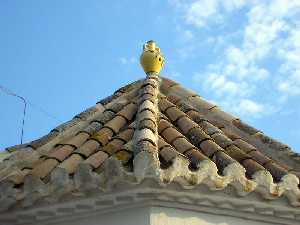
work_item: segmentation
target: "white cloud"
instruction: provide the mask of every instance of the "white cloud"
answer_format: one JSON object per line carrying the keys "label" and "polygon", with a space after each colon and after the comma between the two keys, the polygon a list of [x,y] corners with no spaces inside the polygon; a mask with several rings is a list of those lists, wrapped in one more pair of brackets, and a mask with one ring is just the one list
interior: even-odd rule
{"label": "white cloud", "polygon": [[127,58],[125,57],[121,57],[119,60],[121,64],[125,65],[129,64],[133,64],[137,62],[137,59],[134,57]]}
{"label": "white cloud", "polygon": [[219,5],[218,0],[202,0],[200,1],[196,1],[191,4],[188,8],[185,17],[186,23],[195,25],[199,27],[205,26],[207,22],[207,20],[212,20],[212,19],[216,20],[220,20],[221,19],[217,14]]}
{"label": "white cloud", "polygon": [[[224,100],[223,104],[229,110],[244,114],[247,112],[254,115],[261,115],[273,112],[276,110],[266,110],[266,104],[268,109],[275,108],[287,101],[290,96],[300,96],[300,0],[267,0],[263,1],[257,0],[248,1],[242,0],[229,0],[225,1],[217,0],[202,0],[182,1],[179,0],[170,2],[182,13],[183,24],[193,25],[195,29],[202,30],[204,28],[214,30],[217,35],[206,37],[207,43],[213,46],[221,43],[223,47],[216,62],[206,67],[203,71],[196,73],[194,80],[199,81],[203,89],[210,93],[214,93],[214,99],[218,102]],[[216,31],[220,27],[235,16],[237,12],[241,12],[243,8],[243,17],[239,16],[238,20],[244,19],[239,24],[240,41],[230,42],[223,37],[220,42]],[[260,103],[253,100],[259,98],[264,101],[269,98],[268,104]],[[188,48],[197,51],[196,44],[189,43]],[[194,43],[198,43],[196,32],[193,35]],[[224,37],[234,32],[225,32]],[[265,87],[266,91],[263,91],[257,87]],[[264,92],[263,97],[258,95]]]}
{"label": "white cloud", "polygon": [[245,114],[249,113],[255,115],[259,115],[263,113],[266,107],[265,106],[254,101],[249,99],[242,99],[239,103],[234,109],[234,111],[238,112],[240,114]]}

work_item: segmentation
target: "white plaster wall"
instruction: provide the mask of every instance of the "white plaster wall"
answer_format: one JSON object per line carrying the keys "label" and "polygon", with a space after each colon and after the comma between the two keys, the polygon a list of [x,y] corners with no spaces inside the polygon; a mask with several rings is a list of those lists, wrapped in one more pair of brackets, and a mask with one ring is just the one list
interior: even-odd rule
{"label": "white plaster wall", "polygon": [[201,213],[192,211],[188,211],[180,209],[160,207],[151,207],[151,215],[150,219],[151,221],[151,225],[269,225],[273,223],[266,223],[258,221],[252,221],[244,219],[234,217],[230,216],[217,215],[205,213]]}
{"label": "white plaster wall", "polygon": [[[60,222],[56,222],[54,221],[50,223],[46,223],[44,224],[63,225],[150,225],[150,208],[148,207],[142,207],[144,208],[139,208],[122,210],[117,212],[101,214],[90,216],[87,218],[77,218],[73,220],[71,217],[69,221]],[[41,223],[39,223],[35,225],[41,225]]]}
{"label": "white plaster wall", "polygon": [[67,218],[49,221],[39,222],[33,225],[105,225],[270,225],[275,223],[270,222],[270,223],[259,221],[240,218],[232,216],[221,215],[180,209],[176,208],[160,207],[141,207],[139,208],[135,208],[119,210],[119,212],[117,208],[114,212],[106,213],[95,213],[94,215],[84,216],[79,216],[73,219],[71,215]]}

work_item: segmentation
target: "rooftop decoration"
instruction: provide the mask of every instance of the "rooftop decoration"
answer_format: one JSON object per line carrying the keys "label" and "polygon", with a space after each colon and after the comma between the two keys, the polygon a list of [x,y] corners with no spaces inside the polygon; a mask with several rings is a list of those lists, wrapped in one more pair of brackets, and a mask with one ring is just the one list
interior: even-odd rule
{"label": "rooftop decoration", "polygon": [[144,70],[147,74],[151,72],[159,74],[159,73],[161,70],[164,63],[164,57],[160,51],[160,48],[156,46],[156,43],[152,40],[150,40],[145,43],[143,47],[143,51],[140,57],[140,62]]}

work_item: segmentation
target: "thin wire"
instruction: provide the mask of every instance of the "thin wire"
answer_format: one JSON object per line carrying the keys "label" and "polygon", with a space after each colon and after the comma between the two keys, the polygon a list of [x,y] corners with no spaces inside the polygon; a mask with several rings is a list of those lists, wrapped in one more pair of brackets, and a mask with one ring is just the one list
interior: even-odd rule
{"label": "thin wire", "polygon": [[0,90],[7,94],[18,98],[24,103],[23,114],[22,122],[21,135],[21,145],[23,142],[24,131],[25,119],[26,115],[27,105],[29,105],[34,108],[43,113],[47,116],[51,118],[60,122],[62,122],[59,119],[49,113],[45,110],[39,106],[30,102],[23,97],[19,95],[18,95],[9,89],[4,87],[0,85]]}

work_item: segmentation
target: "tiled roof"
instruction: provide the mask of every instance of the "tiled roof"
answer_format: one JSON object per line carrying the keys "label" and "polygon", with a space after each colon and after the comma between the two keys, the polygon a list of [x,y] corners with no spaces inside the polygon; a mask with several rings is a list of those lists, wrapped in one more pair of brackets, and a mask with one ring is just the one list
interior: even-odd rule
{"label": "tiled roof", "polygon": [[[147,177],[155,177],[160,184],[176,181],[181,182],[182,186],[192,188],[200,184],[207,185],[210,189],[221,190],[229,185],[233,186],[240,195],[245,195],[251,192],[256,192],[266,199],[273,199],[285,196],[292,206],[299,206],[300,192],[299,188],[300,166],[299,154],[291,152],[289,147],[265,135],[260,131],[246,124],[239,119],[223,111],[212,103],[206,101],[195,93],[168,79],[150,74],[144,79],[135,82],[119,89],[112,95],[100,101],[94,106],[77,115],[71,120],[53,129],[49,134],[27,144],[10,147],[5,150],[10,153],[0,164],[0,207],[2,211],[19,206],[29,206],[41,199],[58,198],[66,193],[82,192],[91,188],[97,188],[104,189],[113,177],[125,176],[134,183],[138,183]],[[114,160],[120,164],[126,173],[120,175],[117,170],[109,165]],[[106,175],[108,170],[115,175]]]}

